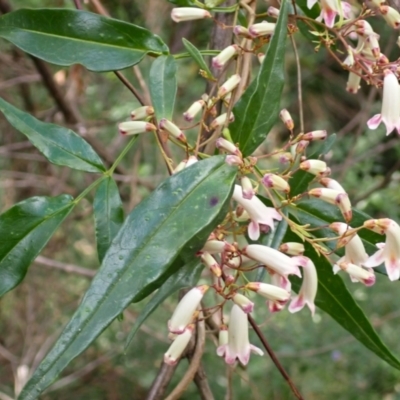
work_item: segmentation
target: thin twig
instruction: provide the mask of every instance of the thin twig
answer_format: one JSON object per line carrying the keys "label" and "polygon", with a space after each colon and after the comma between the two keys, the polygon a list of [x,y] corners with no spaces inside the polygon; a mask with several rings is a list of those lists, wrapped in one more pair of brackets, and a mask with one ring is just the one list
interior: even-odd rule
{"label": "thin twig", "polygon": [[34,262],[37,264],[61,270],[68,273],[72,273],[91,278],[96,275],[97,271],[77,266],[73,264],[65,263],[55,260],[47,258],[42,256],[38,256]]}
{"label": "thin twig", "polygon": [[254,320],[251,315],[248,315],[248,319],[251,325],[259,338],[263,344],[270,357],[279,371],[283,377],[287,382],[296,398],[300,400],[304,400],[304,399],[283,367],[270,346],[265,337],[259,328]]}
{"label": "thin twig", "polygon": [[300,130],[303,134],[305,129],[304,124],[304,116],[303,105],[302,86],[302,82],[301,65],[296,43],[292,34],[290,37],[295,57],[297,69],[297,82],[298,96],[299,108],[300,126]]}

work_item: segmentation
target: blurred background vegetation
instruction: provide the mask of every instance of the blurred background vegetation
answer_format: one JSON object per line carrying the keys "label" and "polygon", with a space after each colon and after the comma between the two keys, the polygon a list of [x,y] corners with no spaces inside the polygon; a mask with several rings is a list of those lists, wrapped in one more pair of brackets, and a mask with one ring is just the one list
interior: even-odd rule
{"label": "blurred background vegetation", "polygon": [[[315,44],[309,42],[298,32],[295,36],[301,61],[306,131],[324,129],[339,136],[327,157],[335,179],[340,180],[356,206],[375,217],[386,216],[399,220],[400,147],[396,133],[386,138],[382,127],[373,132],[366,129],[366,120],[380,109],[380,91],[364,85],[356,96],[345,92],[347,74],[324,50],[314,51]],[[34,370],[75,310],[99,264],[96,252],[92,213],[92,193],[71,214],[32,266],[22,284],[1,300],[0,315],[0,400],[13,398],[15,376],[23,374],[22,364]],[[400,399],[400,374],[366,349],[320,310],[312,319],[307,309],[293,316],[286,311],[272,315],[258,298],[253,298],[260,303],[254,315],[271,345],[306,399]],[[65,102],[64,110],[48,92],[49,84],[29,57],[2,39],[0,45],[0,96],[42,120],[67,125],[84,136],[110,166],[126,141],[117,134],[117,123],[129,119],[130,111],[138,106],[137,101],[112,73],[94,74],[79,66],[64,68],[47,65],[49,75]],[[125,354],[122,346],[142,304],[131,305],[120,320],[115,321],[87,351],[72,362],[62,376],[41,398],[46,399],[111,399],[144,399],[155,377],[168,344],[166,323],[176,303],[175,295],[148,319]],[[78,194],[94,180],[93,176],[49,164],[40,153],[0,115],[0,212],[4,211],[17,202],[36,195]],[[268,357],[253,357],[247,368],[238,368],[232,373],[216,355],[214,340],[208,340],[203,365],[216,400],[225,398],[228,385],[233,384],[233,399],[290,399],[292,394]],[[166,0],[103,0],[102,5],[114,17],[146,27],[163,38],[174,53],[185,51],[180,38],[185,37],[201,49],[207,49],[212,27],[212,21],[175,24],[168,18],[171,6]],[[143,135],[125,159],[115,175],[127,213],[168,175],[151,135]],[[349,283],[349,288],[391,350],[400,356],[398,335],[400,295],[396,284],[390,284],[386,276],[378,275],[375,287],[369,288]],[[205,91],[205,81],[199,76],[196,64],[186,57],[178,62],[179,85],[175,117],[176,122],[182,122],[182,112]],[[288,108],[297,124],[298,116],[296,64],[291,45],[288,40],[286,68],[287,81],[281,105]],[[0,0],[0,11],[5,12],[8,7],[74,7],[73,0],[17,0],[10,2]],[[392,60],[398,58],[397,33],[377,19],[383,52]],[[137,67],[124,71],[125,76],[148,98],[145,85],[151,60],[147,58]],[[279,122],[258,153],[269,151],[285,142],[288,134]],[[187,360],[182,360],[169,386],[174,387],[187,367]],[[193,383],[182,399],[200,398]],[[85,8],[94,11],[100,2],[94,0],[85,2]],[[258,11],[265,11],[269,4],[260,1]],[[259,67],[254,59],[254,72]]]}

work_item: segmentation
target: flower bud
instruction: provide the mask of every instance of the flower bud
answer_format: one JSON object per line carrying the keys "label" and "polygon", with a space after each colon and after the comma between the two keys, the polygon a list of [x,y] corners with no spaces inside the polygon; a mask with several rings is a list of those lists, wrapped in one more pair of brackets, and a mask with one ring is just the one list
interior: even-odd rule
{"label": "flower bud", "polygon": [[230,165],[234,166],[238,166],[243,165],[243,161],[241,157],[234,155],[227,155],[225,159],[225,162]]}
{"label": "flower bud", "polygon": [[[210,129],[216,129],[216,128],[224,125],[226,121],[227,117],[227,113],[223,113],[225,114],[222,114],[215,119],[214,119],[210,125]],[[229,122],[233,122],[234,120],[234,116],[232,112],[230,113]]]}
{"label": "flower bud", "polygon": [[193,332],[195,328],[193,324],[187,327],[180,335],[178,335],[164,355],[164,362],[169,365],[175,365],[182,354],[186,348],[192,336]]}
{"label": "flower bud", "polygon": [[134,120],[141,120],[146,118],[154,114],[154,108],[150,106],[144,106],[136,109],[131,112],[131,119]]}
{"label": "flower bud", "polygon": [[359,20],[354,23],[354,26],[355,24],[357,34],[361,35],[362,36],[367,37],[371,35],[375,34],[371,25],[365,20]]}
{"label": "flower bud", "polygon": [[280,13],[279,9],[276,8],[272,6],[270,6],[267,11],[267,13],[270,17],[277,18],[279,17],[279,11]]}
{"label": "flower bud", "polygon": [[194,118],[202,109],[205,105],[205,101],[203,100],[199,100],[195,102],[194,102],[189,108],[183,115],[185,120],[189,122],[191,122]]}
{"label": "flower bud", "polygon": [[261,52],[257,54],[257,57],[260,64],[262,64],[264,60],[266,55],[264,54],[266,53],[261,53]]}
{"label": "flower bud", "polygon": [[249,27],[249,32],[252,37],[257,37],[271,35],[274,33],[275,28],[276,24],[264,21],[260,23],[254,24]]}
{"label": "flower bud", "polygon": [[145,132],[151,131],[155,131],[157,128],[153,124],[143,121],[126,121],[128,122],[123,122],[118,125],[119,131],[121,134],[126,135],[134,135]]}
{"label": "flower bud", "polygon": [[241,78],[239,74],[236,74],[232,76],[219,88],[217,95],[218,97],[222,97],[233,91],[238,85],[240,82]]}
{"label": "flower bud", "polygon": [[292,131],[294,128],[294,123],[292,118],[290,114],[287,109],[284,109],[280,111],[279,116],[283,123],[284,123],[288,130]]}
{"label": "flower bud", "polygon": [[246,199],[251,200],[255,194],[251,181],[247,176],[242,176],[241,179],[242,195],[244,199]]}
{"label": "flower bud", "polygon": [[263,175],[262,182],[265,187],[274,189],[285,192],[285,193],[289,193],[290,189],[288,182],[281,177],[277,175],[270,173]]}
{"label": "flower bud", "polygon": [[327,188],[335,190],[341,192],[345,192],[344,188],[335,180],[327,177],[324,177],[319,180],[319,181],[321,184]]}
{"label": "flower bud", "polygon": [[252,312],[254,307],[254,303],[252,302],[246,297],[245,296],[238,293],[236,293],[232,298],[233,302],[236,304],[247,314]]}
{"label": "flower bud", "polygon": [[386,5],[381,5],[380,8],[381,13],[383,17],[389,26],[395,29],[396,29],[400,28],[400,15],[398,11],[391,7]]}
{"label": "flower bud", "polygon": [[278,158],[280,164],[286,164],[290,162],[293,162],[293,157],[291,153],[287,152],[283,153],[281,153]]}
{"label": "flower bud", "polygon": [[165,118],[164,118],[160,120],[159,124],[159,128],[165,131],[166,131],[174,137],[184,143],[187,143],[186,138],[183,132],[173,123]]}
{"label": "flower bud", "polygon": [[231,154],[241,157],[241,153],[239,149],[232,143],[229,141],[221,137],[216,140],[216,148],[224,150]]}
{"label": "flower bud", "polygon": [[325,162],[320,160],[312,159],[311,160],[307,160],[301,163],[300,163],[299,167],[303,170],[314,175],[320,176],[325,175],[330,171]]}
{"label": "flower bud", "polygon": [[254,291],[266,298],[273,301],[278,301],[284,304],[289,300],[290,296],[290,292],[280,287],[269,284],[258,282],[251,282],[246,285],[247,289]]}
{"label": "flower bud", "polygon": [[247,38],[251,38],[251,36],[247,28],[240,25],[238,25],[234,27],[233,32],[236,36],[244,37]]}
{"label": "flower bud", "polygon": [[173,21],[177,23],[185,21],[195,20],[200,19],[211,18],[211,14],[206,10],[198,8],[190,7],[181,7],[177,8],[173,8],[171,12],[171,17]]}
{"label": "flower bud", "polygon": [[315,197],[319,198],[327,202],[338,206],[346,222],[348,222],[352,219],[352,215],[351,204],[349,199],[347,193],[331,189],[321,188],[316,188],[318,189],[313,189],[308,192],[309,195]]}
{"label": "flower bud", "polygon": [[223,323],[220,327],[218,342],[219,342],[219,346],[223,346],[228,344],[228,327],[224,324]]}
{"label": "flower bud", "polygon": [[198,160],[195,156],[189,156],[189,158],[188,158],[186,163],[185,168],[189,167],[199,161]]}
{"label": "flower bud", "polygon": [[[372,269],[365,269],[361,267],[351,263],[347,262],[339,262],[337,265],[340,269],[346,272],[354,279],[361,282],[367,286],[372,286],[375,282],[375,275]],[[336,268],[333,273],[337,273],[338,269]]]}
{"label": "flower bud", "polygon": [[279,250],[280,251],[286,254],[293,256],[298,256],[303,254],[305,250],[304,245],[300,243],[296,242],[288,242],[280,245]]}
{"label": "flower bud", "polygon": [[222,272],[220,266],[211,254],[207,252],[204,252],[201,256],[201,258],[204,264],[210,269],[213,274],[219,278],[220,276],[221,278]]}
{"label": "flower bud", "polygon": [[303,134],[301,138],[303,140],[313,141],[322,140],[326,139],[327,135],[327,131],[325,130],[316,130],[318,131],[313,131]]}
{"label": "flower bud", "polygon": [[371,50],[372,53],[375,59],[378,59],[380,56],[380,48],[378,40],[378,35],[374,34],[373,35],[369,35],[366,41],[366,43]]}
{"label": "flower bud", "polygon": [[172,174],[175,174],[183,170],[186,166],[187,160],[182,160],[184,161],[181,161],[173,171]]}
{"label": "flower bud", "polygon": [[237,54],[238,54],[239,50],[240,49],[238,45],[230,45],[221,51],[217,56],[212,59],[212,65],[214,68],[221,69],[231,58]]}
{"label": "flower bud", "polygon": [[211,254],[215,254],[225,252],[235,252],[236,250],[235,246],[225,241],[222,241],[214,239],[208,239],[202,249],[202,251],[207,252]]}
{"label": "flower bud", "polygon": [[309,143],[309,141],[304,140],[300,140],[295,146],[295,150],[296,154],[300,154],[304,153],[305,149],[308,147]]}
{"label": "flower bud", "polygon": [[346,87],[346,91],[347,91],[350,93],[356,94],[358,91],[360,87],[361,76],[351,71],[350,70]]}

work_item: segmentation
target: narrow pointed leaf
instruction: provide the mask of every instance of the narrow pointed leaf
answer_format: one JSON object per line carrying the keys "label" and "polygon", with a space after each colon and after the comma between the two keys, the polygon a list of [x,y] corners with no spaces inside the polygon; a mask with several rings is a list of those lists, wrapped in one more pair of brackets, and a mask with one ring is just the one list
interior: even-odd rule
{"label": "narrow pointed leaf", "polygon": [[54,198],[48,197],[33,197],[15,205],[0,216],[0,296],[1,296],[19,284],[25,276],[29,266],[47,243],[57,228],[70,212],[73,208],[72,197],[68,195],[62,195]]}
{"label": "narrow pointed leaf", "polygon": [[184,38],[183,37],[182,41],[186,49],[191,56],[200,68],[201,69],[206,72],[207,77],[211,79],[214,79],[213,75],[203,57],[199,50],[189,41]]}
{"label": "narrow pointed leaf", "polygon": [[21,9],[4,15],[0,19],[0,35],[28,53],[56,65],[68,66],[74,64],[81,64],[90,70],[100,72],[124,69],[140,62],[147,53],[156,55],[168,53],[168,48],[158,36],[145,29],[135,25],[96,14],[83,11],[63,9]]}
{"label": "narrow pointed leaf", "polygon": [[96,230],[96,236],[98,256],[100,261],[101,262],[113,239],[116,235],[122,225],[124,218],[124,214],[123,207],[118,188],[114,180],[110,177],[101,182],[97,189],[94,199],[93,206]]}
{"label": "narrow pointed leaf", "polygon": [[108,250],[98,273],[93,280],[79,307],[52,349],[42,362],[19,396],[20,400],[34,399],[57,378],[58,374],[68,365],[70,361],[87,348],[100,334],[132,301],[139,301],[159,287],[170,276],[184,265],[183,261],[200,249],[215,226],[222,221],[227,211],[236,174],[236,169],[227,165],[220,155],[197,163],[172,176],[165,181],[130,213]]}
{"label": "narrow pointed leaf", "polygon": [[137,318],[128,336],[125,348],[127,348],[137,332],[146,319],[153,313],[164,300],[174,293],[183,288],[195,286],[199,278],[204,266],[197,258],[195,258],[170,277],[160,288],[148,303],[146,304]]}
{"label": "narrow pointed leaf", "polygon": [[100,158],[90,145],[82,138],[77,134],[71,130],[54,124],[41,122],[29,114],[18,109],[0,98],[0,109],[13,127],[25,135],[36,148],[52,163],[57,165],[66,166],[75,169],[88,172],[104,172],[105,168]]}
{"label": "narrow pointed leaf", "polygon": [[280,100],[284,84],[284,60],[287,29],[288,0],[284,0],[281,4],[280,13],[273,37],[268,47],[265,58],[256,78],[250,85],[233,108],[233,113],[235,117],[235,121],[229,126],[233,140],[239,143],[239,146],[244,156],[248,156],[263,142],[278,118],[280,107]]}
{"label": "narrow pointed leaf", "polygon": [[[357,340],[383,360],[396,369],[400,369],[400,362],[390,351],[382,341],[379,336],[362,310],[352,296],[344,284],[340,276],[333,274],[331,265],[323,256],[319,257],[308,243],[305,243],[306,250],[305,255],[312,259],[317,269],[318,277],[318,291],[315,303],[318,307],[329,315],[340,325],[356,338]],[[295,277],[293,280],[291,276],[292,288],[298,293],[301,283],[299,278]],[[289,230],[286,239],[287,241],[296,240],[296,236]]]}
{"label": "narrow pointed leaf", "polygon": [[175,59],[171,56],[159,56],[153,63],[150,70],[149,81],[149,87],[151,98],[155,112],[156,117],[158,120],[165,118],[171,121],[174,108],[177,88],[176,71],[176,64]]}

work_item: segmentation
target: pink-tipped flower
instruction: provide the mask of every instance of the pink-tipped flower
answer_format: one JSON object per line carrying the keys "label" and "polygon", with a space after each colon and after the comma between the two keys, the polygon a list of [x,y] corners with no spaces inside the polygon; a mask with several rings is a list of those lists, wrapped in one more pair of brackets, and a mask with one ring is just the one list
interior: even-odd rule
{"label": "pink-tipped flower", "polygon": [[327,166],[327,165],[324,161],[315,159],[311,159],[303,162],[299,165],[300,169],[317,176],[322,176],[327,175],[330,171],[330,170]]}
{"label": "pink-tipped flower", "polygon": [[291,291],[291,283],[287,276],[281,275],[272,270],[273,269],[266,268],[270,276],[270,283],[281,288],[289,292]]}
{"label": "pink-tipped flower", "polygon": [[276,25],[275,23],[272,23],[264,21],[264,22],[254,24],[249,27],[249,32],[252,37],[269,36],[271,36],[274,32]]}
{"label": "pink-tipped flower", "polygon": [[225,96],[236,88],[240,82],[241,78],[239,74],[234,74],[236,75],[233,75],[226,81],[223,84],[219,89],[217,95],[220,98]]}
{"label": "pink-tipped flower", "polygon": [[323,188],[317,188],[309,191],[308,193],[309,195],[320,199],[334,205],[338,206],[346,222],[349,222],[352,218],[352,213],[351,204],[347,193],[331,189]]}
{"label": "pink-tipped flower", "polygon": [[256,240],[260,237],[260,224],[269,226],[274,231],[274,219],[279,221],[283,218],[274,208],[265,206],[262,202],[257,196],[253,196],[251,200],[244,199],[242,194],[242,190],[239,185],[235,185],[235,186],[232,198],[244,208],[247,212],[251,220],[250,224],[248,226],[248,234],[251,240]]}
{"label": "pink-tipped flower", "polygon": [[250,179],[246,176],[242,176],[241,179],[242,195],[244,199],[250,200],[255,196],[255,192]]}
{"label": "pink-tipped flower", "polygon": [[295,242],[288,242],[286,243],[282,243],[279,248],[279,252],[280,251],[291,256],[299,256],[303,254],[305,250],[305,246],[301,243]]}
{"label": "pink-tipped flower", "polygon": [[300,140],[295,146],[295,150],[296,154],[300,154],[304,153],[305,149],[308,147],[310,142],[305,140]]}
{"label": "pink-tipped flower", "polygon": [[220,69],[233,57],[238,54],[238,53],[240,49],[238,45],[230,45],[221,51],[217,56],[212,59],[212,66],[215,68]]}
{"label": "pink-tipped flower", "polygon": [[235,246],[225,241],[215,240],[216,239],[211,239],[206,242],[201,251],[207,252],[211,254],[216,254],[224,252],[235,252],[236,250]]}
{"label": "pink-tipped flower", "polygon": [[301,265],[303,268],[303,279],[301,287],[298,295],[292,299],[289,309],[290,312],[293,313],[300,311],[306,304],[310,310],[313,316],[315,312],[315,306],[314,301],[317,293],[318,285],[318,278],[315,266],[313,262],[307,257],[303,256],[299,256],[298,258],[303,260]]}
{"label": "pink-tipped flower", "polygon": [[215,259],[210,253],[206,252],[204,252],[201,256],[202,262],[210,269],[213,274],[219,278],[222,274],[222,271],[220,266]]}
{"label": "pink-tipped flower", "polygon": [[224,324],[223,323],[220,327],[218,338],[218,345],[219,347],[224,346],[228,344],[229,337],[228,332],[228,327]]}
{"label": "pink-tipped flower", "polygon": [[279,12],[280,10],[272,6],[269,6],[267,10],[267,13],[270,17],[277,18],[279,17]]}
{"label": "pink-tipped flower", "polygon": [[119,131],[122,135],[134,135],[142,133],[151,131],[155,131],[157,129],[153,124],[143,121],[126,121],[128,122],[123,122],[118,125]]}
{"label": "pink-tipped flower", "polygon": [[176,139],[184,143],[187,143],[186,137],[185,137],[184,133],[180,130],[178,126],[173,123],[165,118],[164,118],[160,120],[159,124],[159,128],[167,132]]}
{"label": "pink-tipped flower", "polygon": [[294,275],[301,276],[298,266],[302,264],[302,259],[298,257],[290,257],[270,247],[261,245],[252,244],[245,247],[242,251],[246,256],[263,264],[277,273],[284,276],[290,275]]}
{"label": "pink-tipped flower", "polygon": [[233,305],[230,316],[228,332],[228,343],[222,345],[217,348],[217,354],[222,357],[225,357],[225,362],[228,364],[234,364],[237,358],[243,365],[247,365],[249,361],[251,352],[259,355],[263,355],[262,350],[255,346],[250,344],[248,334],[248,323],[247,316],[238,305]]}
{"label": "pink-tipped flower", "polygon": [[[326,25],[330,28],[334,26],[336,15],[343,13],[341,1],[337,0],[321,0],[320,3],[321,11],[320,15],[317,19],[318,22],[324,20]],[[307,0],[307,6],[310,10],[318,0]]]}
{"label": "pink-tipped flower", "polygon": [[234,27],[233,32],[235,35],[240,37],[251,38],[251,36],[247,28],[243,26],[239,25],[238,25]]}
{"label": "pink-tipped flower", "polygon": [[206,10],[198,8],[190,7],[181,7],[177,8],[173,8],[171,12],[171,17],[173,21],[178,23],[180,22],[194,20],[209,18],[211,18],[211,14]]}
{"label": "pink-tipped flower", "polygon": [[131,119],[135,121],[136,120],[141,120],[146,118],[154,114],[154,108],[150,106],[143,106],[136,109],[131,112]]}
{"label": "pink-tipped flower", "polygon": [[279,191],[283,191],[285,193],[289,193],[290,191],[290,187],[287,181],[285,180],[281,177],[277,175],[270,173],[263,175],[262,182],[265,187],[274,189]]}
{"label": "pink-tipped flower", "polygon": [[287,152],[283,153],[281,153],[278,158],[280,164],[286,164],[290,162],[293,162],[293,157],[291,153]]}
{"label": "pink-tipped flower", "polygon": [[243,160],[241,157],[234,155],[227,155],[225,159],[225,162],[230,165],[233,166],[239,166],[243,165]]}
{"label": "pink-tipped flower", "polygon": [[368,220],[364,222],[364,227],[372,230],[381,234],[386,234],[386,239],[385,243],[378,243],[377,246],[380,249],[368,259],[363,265],[367,267],[375,267],[385,262],[385,265],[388,276],[391,281],[399,280],[400,276],[400,227],[395,221],[385,218],[386,219]]}
{"label": "pink-tipped flower", "polygon": [[199,100],[195,102],[189,107],[189,108],[183,115],[185,120],[189,122],[191,122],[199,112],[203,109],[205,105],[205,101],[203,100]]}
{"label": "pink-tipped flower", "polygon": [[192,322],[193,315],[195,312],[209,286],[207,285],[202,285],[192,289],[184,295],[176,307],[172,316],[168,323],[168,328],[171,333],[179,334],[183,333],[188,324]]}
{"label": "pink-tipped flower", "polygon": [[170,346],[166,353],[164,355],[164,362],[169,365],[175,365],[182,354],[186,348],[192,336],[193,332],[195,328],[194,325],[189,325],[181,334],[177,336]]}
{"label": "pink-tipped flower", "polygon": [[[210,129],[215,129],[224,125],[227,119],[227,113],[223,113],[225,114],[222,114],[215,119],[214,119],[210,125]],[[234,116],[232,112],[231,113],[230,111],[229,122],[233,122],[234,120]]]}
{"label": "pink-tipped flower", "polygon": [[216,147],[219,149],[221,149],[233,155],[240,157],[242,155],[239,149],[231,142],[221,137],[216,140]]}
{"label": "pink-tipped flower", "polygon": [[398,11],[391,7],[386,5],[381,5],[380,8],[381,13],[383,17],[389,26],[395,29],[399,29],[400,27],[400,15]]}
{"label": "pink-tipped flower", "polygon": [[339,270],[342,270],[349,274],[353,280],[361,282],[367,286],[372,286],[375,282],[375,275],[372,269],[366,269],[354,264],[347,262],[343,261],[334,265],[334,271],[335,275]]}
{"label": "pink-tipped flower", "polygon": [[282,121],[285,125],[288,130],[292,131],[294,128],[294,123],[292,118],[290,114],[287,109],[282,109],[279,114],[279,116]]}
{"label": "pink-tipped flower", "polygon": [[254,303],[251,301],[245,296],[238,293],[236,293],[232,298],[233,302],[236,304],[247,314],[252,312],[254,308]]}
{"label": "pink-tipped flower", "polygon": [[335,180],[327,177],[324,177],[319,180],[319,181],[321,184],[327,188],[335,190],[341,192],[345,192],[344,188]]}
{"label": "pink-tipped flower", "polygon": [[361,19],[357,21],[356,20],[354,24],[356,28],[356,33],[364,37],[368,37],[368,36],[376,34],[373,29],[372,26],[365,20]]}
{"label": "pink-tipped flower", "polygon": [[368,120],[367,124],[370,129],[374,130],[383,122],[386,127],[386,135],[389,135],[395,128],[400,135],[400,91],[397,77],[389,70],[385,70],[385,74],[383,88],[383,97],[381,114],[377,114]]}
{"label": "pink-tipped flower", "polygon": [[303,134],[301,138],[302,140],[313,141],[322,140],[326,139],[327,135],[327,131],[325,130],[315,130],[317,131],[313,131]]}
{"label": "pink-tipped flower", "polygon": [[351,71],[350,70],[349,74],[346,87],[346,91],[350,92],[348,93],[356,94],[358,91],[360,87],[361,76]]}
{"label": "pink-tipped flower", "polygon": [[266,54],[265,53],[261,53],[261,52],[257,54],[257,57],[260,64],[262,64],[265,58]]}
{"label": "pink-tipped flower", "polygon": [[270,300],[267,303],[271,312],[281,311],[289,299],[291,295],[290,291],[288,291],[278,286],[270,284],[258,282],[251,282],[246,285],[247,289],[254,291],[258,294]]}

